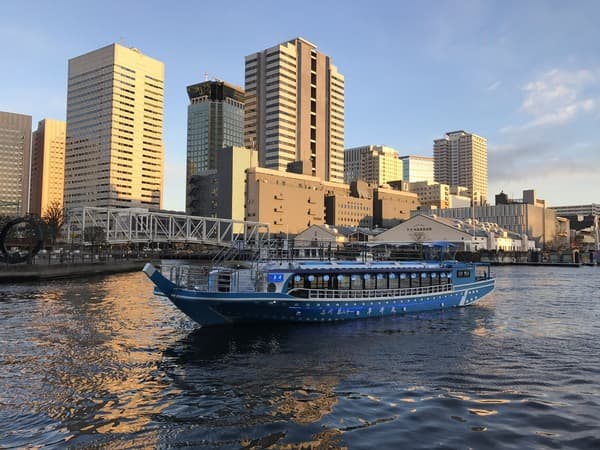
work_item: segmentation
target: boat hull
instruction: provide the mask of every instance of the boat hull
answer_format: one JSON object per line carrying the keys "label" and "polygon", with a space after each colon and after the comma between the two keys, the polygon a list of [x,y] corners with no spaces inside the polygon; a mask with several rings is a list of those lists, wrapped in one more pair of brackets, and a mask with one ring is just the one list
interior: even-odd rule
{"label": "boat hull", "polygon": [[278,294],[223,294],[176,289],[167,296],[181,311],[198,323],[206,326],[248,322],[327,322],[362,319],[372,317],[379,317],[451,308],[470,305],[478,301],[493,291],[495,286],[493,278],[483,281],[465,285],[454,291],[395,298],[391,297],[351,299],[299,299],[286,295]]}

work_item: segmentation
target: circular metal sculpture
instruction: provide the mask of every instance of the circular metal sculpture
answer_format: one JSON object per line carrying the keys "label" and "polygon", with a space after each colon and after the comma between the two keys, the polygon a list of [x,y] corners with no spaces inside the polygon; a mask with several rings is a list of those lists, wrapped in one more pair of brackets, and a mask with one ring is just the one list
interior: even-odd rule
{"label": "circular metal sculpture", "polygon": [[[42,248],[44,243],[40,226],[36,221],[30,218],[21,217],[7,222],[0,232],[0,261],[12,264],[24,262],[36,255]],[[21,235],[20,240],[25,242],[24,246],[22,242],[18,244],[19,249],[13,252],[7,248],[7,241],[11,237],[11,231]],[[23,229],[19,230],[19,226],[23,224],[27,225]],[[9,245],[12,243],[9,240]]]}

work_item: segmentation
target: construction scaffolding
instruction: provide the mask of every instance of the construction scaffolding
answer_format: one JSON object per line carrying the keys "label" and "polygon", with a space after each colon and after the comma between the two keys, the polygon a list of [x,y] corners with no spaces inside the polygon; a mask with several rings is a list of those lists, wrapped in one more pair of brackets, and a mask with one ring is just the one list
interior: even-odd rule
{"label": "construction scaffolding", "polygon": [[228,219],[202,217],[154,212],[138,208],[123,209],[117,208],[83,207],[69,211],[66,223],[67,241],[73,243],[86,244],[102,242],[108,244],[153,243],[187,243],[228,246],[250,243],[257,245],[269,240],[269,224]]}

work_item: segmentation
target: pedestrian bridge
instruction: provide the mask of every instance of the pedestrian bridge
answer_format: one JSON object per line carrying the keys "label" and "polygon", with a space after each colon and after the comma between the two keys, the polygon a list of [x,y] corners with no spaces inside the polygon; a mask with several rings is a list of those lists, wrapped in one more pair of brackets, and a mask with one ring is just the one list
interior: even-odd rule
{"label": "pedestrian bridge", "polygon": [[73,243],[90,244],[106,243],[111,244],[146,243],[187,243],[229,246],[250,242],[256,244],[269,240],[269,224],[228,219],[192,216],[149,211],[142,208],[115,208],[83,207],[69,211],[66,223],[68,241]]}

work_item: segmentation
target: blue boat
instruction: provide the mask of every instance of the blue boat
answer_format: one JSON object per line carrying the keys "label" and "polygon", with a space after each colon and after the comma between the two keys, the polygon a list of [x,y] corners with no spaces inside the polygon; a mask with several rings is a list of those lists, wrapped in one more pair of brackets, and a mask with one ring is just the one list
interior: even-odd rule
{"label": "blue boat", "polygon": [[155,293],[168,297],[182,312],[201,325],[208,326],[254,322],[329,322],[379,317],[471,305],[493,291],[496,285],[488,264],[458,262],[453,260],[437,261],[279,261],[258,264],[252,268],[234,267],[216,267],[210,270],[188,266],[174,266],[162,273],[149,262],[143,270],[156,286]]}

